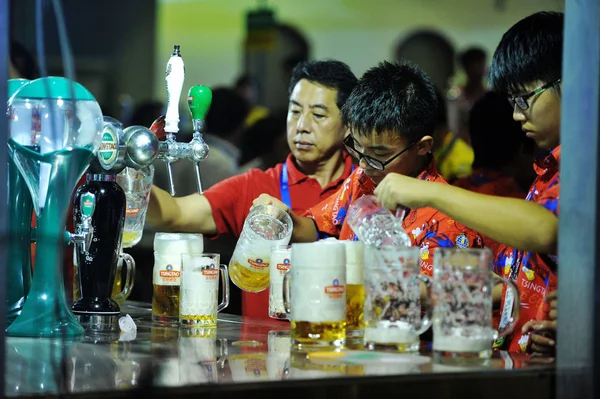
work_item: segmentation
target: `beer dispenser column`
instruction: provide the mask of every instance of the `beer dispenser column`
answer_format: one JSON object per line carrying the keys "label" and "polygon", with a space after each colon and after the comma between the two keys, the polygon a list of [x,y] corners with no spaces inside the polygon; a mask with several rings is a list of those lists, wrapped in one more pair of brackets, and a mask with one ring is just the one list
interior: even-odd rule
{"label": "beer dispenser column", "polygon": [[[149,129],[139,126],[132,126],[123,130],[121,124],[113,118],[105,117],[101,143],[96,157],[87,171],[86,182],[77,190],[74,201],[74,224],[77,233],[71,239],[75,243],[74,303],[71,308],[75,316],[86,330],[97,331],[107,331],[118,330],[119,306],[111,296],[120,255],[126,208],[126,198],[123,190],[116,181],[116,175],[126,167],[141,169],[151,164],[158,157],[158,140]],[[74,237],[81,239],[75,242]]]}

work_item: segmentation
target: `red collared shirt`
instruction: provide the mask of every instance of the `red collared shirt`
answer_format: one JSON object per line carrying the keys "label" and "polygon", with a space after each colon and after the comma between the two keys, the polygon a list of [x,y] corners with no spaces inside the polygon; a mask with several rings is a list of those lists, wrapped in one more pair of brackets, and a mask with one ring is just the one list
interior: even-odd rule
{"label": "red collared shirt", "polygon": [[[529,342],[529,335],[522,336],[521,331],[522,325],[533,319],[543,320],[547,318],[544,305],[544,299],[547,294],[557,288],[557,254],[544,254],[521,251],[507,246],[501,246],[494,263],[495,271],[506,278],[510,278],[519,288],[521,301],[520,316],[512,336],[498,340],[495,346],[505,348],[512,352],[526,352]],[[550,154],[535,161],[534,167],[537,177],[529,191],[526,199],[541,205],[558,217],[559,213],[559,182],[560,144]],[[507,324],[507,319],[512,315],[510,302],[506,305],[508,309],[504,309],[507,296],[503,294],[501,326]]]}
{"label": "red collared shirt", "polygon": [[[447,216],[432,208],[425,207],[410,210],[403,221],[403,227],[410,237],[413,245],[420,247],[421,259],[421,273],[432,276],[433,272],[433,257],[434,249],[440,247],[444,248],[455,247],[483,247],[482,238],[474,231],[460,224]],[[358,240],[345,218],[349,207],[354,200],[366,195],[372,194],[375,188],[374,183],[366,176],[361,168],[357,168],[341,187],[336,194],[310,209],[307,215],[314,219],[320,234],[332,236],[344,240]],[[443,184],[448,184],[438,172],[433,158],[428,166],[418,177],[418,179],[436,182]]]}
{"label": "red collared shirt", "polygon": [[522,190],[513,178],[501,172],[480,168],[473,171],[473,172],[470,176],[458,179],[452,183],[453,185],[467,190],[484,194],[504,197],[525,198],[526,193]]}
{"label": "red collared shirt", "polygon": [[[219,234],[230,234],[236,237],[240,236],[245,219],[249,213],[253,201],[261,194],[265,193],[281,200],[281,193],[280,180],[283,164],[279,164],[265,171],[257,169],[252,169],[245,173],[225,180],[211,187],[203,193],[211,205],[213,215]],[[302,214],[309,208],[336,192],[345,179],[352,173],[352,159],[349,155],[344,156],[345,167],[342,176],[325,187],[321,187],[317,180],[306,175],[297,168],[290,153],[286,161],[288,173],[288,183],[292,209],[295,213]],[[268,289],[258,293],[242,292],[242,312],[245,317],[268,318]]]}

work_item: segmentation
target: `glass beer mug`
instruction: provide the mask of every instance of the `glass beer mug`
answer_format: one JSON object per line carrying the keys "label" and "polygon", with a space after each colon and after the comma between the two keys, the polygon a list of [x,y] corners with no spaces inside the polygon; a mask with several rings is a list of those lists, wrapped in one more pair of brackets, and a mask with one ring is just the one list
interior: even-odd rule
{"label": "glass beer mug", "polygon": [[[439,360],[446,359],[487,359],[491,357],[493,340],[512,332],[519,318],[520,300],[519,291],[513,282],[494,275],[492,271],[492,252],[488,249],[471,249],[437,248],[434,258],[434,294],[435,302],[433,328],[433,349],[435,357]],[[497,331],[492,328],[492,289],[495,284],[507,284],[509,289],[513,290],[513,320],[503,330]]]}
{"label": "glass beer mug", "polygon": [[[182,254],[181,267],[180,316],[180,324],[213,327],[217,325],[217,314],[229,305],[229,280],[226,265],[220,265],[220,254]],[[223,298],[222,302],[218,304],[219,278],[220,273]]]}
{"label": "glass beer mug", "polygon": [[203,236],[199,234],[177,233],[165,233],[161,232],[155,234],[154,241],[154,257],[152,311],[152,318],[154,322],[165,323],[179,323],[181,268],[182,254],[199,254],[203,253]]}
{"label": "glass beer mug", "polygon": [[365,324],[364,341],[366,349],[377,350],[391,350],[403,352],[418,352],[420,343],[419,335],[426,331],[432,325],[432,307],[430,303],[423,309],[425,314],[422,318],[421,293],[421,282],[427,286],[427,297],[431,298],[431,281],[429,277],[420,274],[420,256],[418,247],[372,246],[367,246],[365,250]]}
{"label": "glass beer mug", "polygon": [[286,245],[291,237],[293,226],[290,216],[280,208],[270,205],[260,205],[253,208],[245,220],[242,232],[239,238],[229,264],[229,272],[231,281],[242,290],[250,292],[260,292],[269,287],[270,273],[269,265],[273,248],[280,245]]}
{"label": "glass beer mug", "polygon": [[[111,294],[111,298],[120,304],[128,298],[132,290],[135,280],[135,261],[129,254],[121,252],[119,256],[115,273],[115,282],[114,282]],[[81,298],[79,267],[77,263],[77,256],[74,255],[73,296],[73,302]],[[126,268],[122,268],[124,264]]]}
{"label": "glass beer mug", "polygon": [[344,345],[346,338],[346,270],[345,245],[339,241],[324,241],[310,243],[292,244],[292,261],[293,266],[283,279],[283,299],[286,310],[290,315],[292,345],[298,348],[325,347],[340,347]]}
{"label": "glass beer mug", "polygon": [[142,237],[154,172],[154,168],[151,164],[150,166],[139,170],[133,168],[127,167],[117,175],[117,182],[124,191],[126,199],[126,211],[122,243],[122,248],[129,248],[139,243]]}
{"label": "glass beer mug", "polygon": [[341,241],[346,246],[346,281],[347,285],[346,302],[346,324],[347,340],[353,339],[362,345],[363,329],[364,327],[363,322],[365,297],[364,276],[364,244],[359,241]]}

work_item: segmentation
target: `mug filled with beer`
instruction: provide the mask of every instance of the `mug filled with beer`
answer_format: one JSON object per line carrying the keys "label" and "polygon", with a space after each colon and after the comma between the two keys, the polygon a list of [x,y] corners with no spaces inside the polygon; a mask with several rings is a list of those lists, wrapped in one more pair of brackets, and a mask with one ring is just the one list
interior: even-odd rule
{"label": "mug filled with beer", "polygon": [[365,293],[364,286],[364,244],[359,241],[343,241],[346,251],[346,334],[348,343],[353,340],[362,345],[364,325],[363,326]]}
{"label": "mug filled with beer", "polygon": [[[229,305],[229,280],[226,265],[220,265],[220,254],[181,254],[181,260],[180,320],[180,324],[185,325],[191,325],[213,327],[217,325],[217,314]],[[218,304],[219,280],[219,274],[221,278],[221,285],[224,299]]]}
{"label": "mug filled with beer", "polygon": [[420,256],[418,247],[372,246],[367,246],[365,250],[365,322],[364,340],[365,348],[372,350],[390,350],[404,352],[418,352],[420,341],[419,336],[431,326],[432,320],[432,305],[429,299],[423,309],[421,302],[421,284],[425,285],[427,289],[427,299],[431,297],[431,281],[429,277],[420,274]]}
{"label": "mug filled with beer", "polygon": [[287,245],[282,245],[273,249],[271,257],[270,274],[269,307],[269,317],[281,320],[287,320],[287,314],[283,302],[283,293],[282,291],[283,279],[285,275],[291,267],[291,246]]}
{"label": "mug filled with beer", "polygon": [[160,232],[155,234],[154,241],[154,249],[155,261],[153,273],[153,283],[152,316],[154,322],[165,323],[179,323],[180,290],[181,276],[181,254],[202,254],[203,250],[203,236],[199,234],[171,233],[164,233]]}
{"label": "mug filled with beer", "polygon": [[290,216],[280,208],[270,205],[260,205],[253,208],[245,220],[242,232],[239,238],[229,264],[229,270],[231,281],[241,289],[250,292],[259,292],[269,288],[271,251],[277,246],[288,244],[291,237],[293,225]]}
{"label": "mug filled with beer", "polygon": [[[471,249],[437,248],[434,258],[434,297],[435,301],[433,331],[433,349],[436,360],[446,362],[485,359],[491,358],[493,340],[508,334],[513,330],[519,318],[520,296],[518,289],[512,281],[498,277],[492,271],[492,252],[487,248]],[[512,318],[501,331],[492,328],[492,289],[495,284],[507,284],[512,300]]]}
{"label": "mug filled with beer", "polygon": [[283,296],[285,309],[290,315],[292,345],[297,348],[324,347],[340,347],[345,344],[346,336],[346,268],[345,247],[343,243],[338,241],[320,241],[312,243],[293,244],[291,261],[294,267],[285,275],[283,285]]}

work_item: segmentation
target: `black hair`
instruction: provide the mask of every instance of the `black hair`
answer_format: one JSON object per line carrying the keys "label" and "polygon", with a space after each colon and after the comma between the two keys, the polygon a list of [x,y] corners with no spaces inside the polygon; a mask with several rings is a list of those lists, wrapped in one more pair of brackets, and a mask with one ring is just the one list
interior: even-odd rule
{"label": "black hair", "polygon": [[435,91],[437,99],[437,107],[436,120],[435,127],[448,127],[448,117],[446,97],[443,95],[442,91],[435,87]]}
{"label": "black hair", "polygon": [[374,134],[392,133],[397,134],[411,142],[417,141],[424,136],[432,134],[436,125],[438,102],[438,98],[433,84],[423,71],[410,62],[393,63],[385,61],[370,69],[364,74],[342,110],[342,122],[356,134],[367,136]]}
{"label": "black hair", "polygon": [[243,74],[236,79],[234,86],[237,90],[238,89],[255,84],[254,83],[254,82],[250,75],[244,74]]}
{"label": "black hair", "polygon": [[538,12],[521,20],[511,27],[503,36],[494,54],[491,65],[489,79],[492,90],[504,93],[515,93],[523,91],[525,85],[535,82],[549,83],[562,77],[562,58],[564,14],[560,12]]}
{"label": "black hair", "polygon": [[287,112],[276,112],[257,121],[254,124],[247,128],[243,135],[241,148],[242,152],[239,163],[242,165],[256,158],[272,151],[272,148],[278,137],[286,135],[286,124]]}
{"label": "black hair", "polygon": [[10,45],[10,60],[13,66],[19,74],[21,78],[32,80],[39,77],[39,71],[37,63],[30,52],[20,43],[13,40]]}
{"label": "black hair", "polygon": [[469,116],[469,132],[475,156],[472,168],[481,168],[495,170],[499,170],[509,165],[512,160],[522,151],[527,152],[532,152],[535,145],[532,139],[527,138],[521,128],[521,124],[512,118],[513,109],[503,94],[488,92],[472,106]]}
{"label": "black hair", "polygon": [[478,47],[471,47],[461,53],[459,57],[459,61],[463,69],[467,70],[470,65],[475,62],[485,61],[487,56],[485,50]]}
{"label": "black hair", "polygon": [[242,127],[250,111],[250,106],[244,98],[234,90],[230,88],[219,87],[212,90],[212,103],[205,120],[207,132],[225,138],[236,132],[236,130]]}
{"label": "black hair", "polygon": [[336,104],[340,110],[342,108],[358,81],[348,65],[342,62],[334,60],[323,60],[321,61],[308,61],[297,64],[293,70],[289,88],[290,95],[298,82],[303,79],[333,89],[337,90]]}

